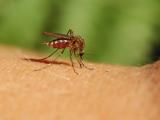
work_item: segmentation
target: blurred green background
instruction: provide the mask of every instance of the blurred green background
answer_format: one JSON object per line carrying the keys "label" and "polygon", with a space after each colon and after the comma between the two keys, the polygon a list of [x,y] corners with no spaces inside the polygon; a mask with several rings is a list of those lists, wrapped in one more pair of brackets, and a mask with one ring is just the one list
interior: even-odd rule
{"label": "blurred green background", "polygon": [[8,44],[17,46],[26,49],[28,49],[40,52],[44,52],[49,53],[54,50],[45,46],[39,43],[47,39],[51,41],[51,38],[46,37],[41,34],[44,31],[62,33],[66,33],[69,28],[73,29],[76,35],[80,35],[85,39],[86,45],[85,51],[92,54],[86,54],[85,59],[99,62],[116,64],[133,65],[140,65],[155,61],[155,60],[159,59],[160,53],[160,0],[0,0],[0,44]]}

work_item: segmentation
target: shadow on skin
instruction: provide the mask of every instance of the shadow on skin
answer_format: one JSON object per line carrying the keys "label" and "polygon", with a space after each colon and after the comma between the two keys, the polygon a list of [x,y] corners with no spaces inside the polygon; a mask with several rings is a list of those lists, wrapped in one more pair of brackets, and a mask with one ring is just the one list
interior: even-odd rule
{"label": "shadow on skin", "polygon": [[[54,60],[50,61],[52,60],[42,59],[28,58],[23,58],[21,59],[29,62],[36,62],[45,64],[49,64],[48,65],[40,68],[38,69],[33,70],[35,71],[39,71],[49,67],[51,66],[48,66],[49,65],[56,64],[62,65],[60,64],[68,66],[72,66],[75,73],[78,74],[75,70],[73,66],[68,63],[60,61],[54,61],[56,60],[52,61]],[[93,70],[93,68],[88,68],[88,67],[84,65],[84,67],[88,69],[89,70]]]}
{"label": "shadow on skin", "polygon": [[62,64],[68,66],[72,66],[70,64],[65,62],[59,61],[55,61],[51,60],[53,61],[49,60],[44,60],[32,58],[22,58],[22,60],[28,61],[41,63],[48,64]]}

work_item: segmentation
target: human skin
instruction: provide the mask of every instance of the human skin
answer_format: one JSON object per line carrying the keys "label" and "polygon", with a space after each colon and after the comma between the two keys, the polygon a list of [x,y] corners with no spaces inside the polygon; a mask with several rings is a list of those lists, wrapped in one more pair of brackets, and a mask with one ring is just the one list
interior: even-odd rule
{"label": "human skin", "polygon": [[75,68],[78,73],[78,75],[74,73],[69,60],[64,60],[60,59],[59,62],[53,62],[50,66],[38,71],[34,71],[47,65],[47,61],[41,62],[35,61],[31,58],[38,59],[45,55],[39,55],[12,47],[0,46],[0,59],[1,63],[0,68],[0,120],[159,120],[160,118],[160,70],[160,61],[139,67],[128,67],[124,66],[83,62],[88,66],[94,68],[94,70],[89,70],[84,68],[80,69],[77,63]]}

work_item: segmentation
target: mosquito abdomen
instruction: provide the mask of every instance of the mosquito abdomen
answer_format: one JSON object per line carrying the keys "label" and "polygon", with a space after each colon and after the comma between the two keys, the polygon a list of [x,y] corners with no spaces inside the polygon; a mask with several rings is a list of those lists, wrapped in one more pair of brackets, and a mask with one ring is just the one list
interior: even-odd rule
{"label": "mosquito abdomen", "polygon": [[70,41],[66,40],[55,40],[57,41],[46,42],[46,45],[50,47],[57,48],[61,49],[64,48],[68,47]]}

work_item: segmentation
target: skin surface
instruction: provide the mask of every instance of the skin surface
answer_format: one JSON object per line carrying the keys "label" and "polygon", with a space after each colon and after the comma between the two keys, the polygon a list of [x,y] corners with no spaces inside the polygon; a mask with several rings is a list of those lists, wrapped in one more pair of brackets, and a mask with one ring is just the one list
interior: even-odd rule
{"label": "skin surface", "polygon": [[[38,71],[33,71],[48,65],[48,61],[39,62],[34,59],[43,57],[46,55],[38,55],[18,49],[4,46],[0,46],[0,59],[1,63],[0,68],[0,120],[160,120],[160,61],[140,67],[128,67],[115,65],[84,63],[88,66],[94,68],[94,70],[88,70],[84,68],[80,69],[77,63],[75,68],[79,75],[74,73],[69,60],[57,60],[60,62],[52,62],[53,64],[46,68]],[[32,57],[33,59],[27,60]]]}

